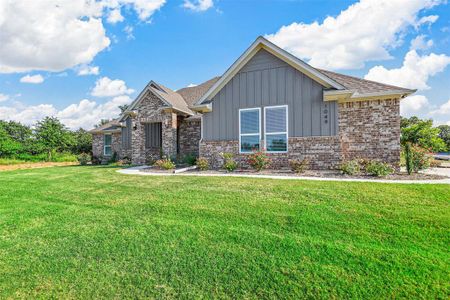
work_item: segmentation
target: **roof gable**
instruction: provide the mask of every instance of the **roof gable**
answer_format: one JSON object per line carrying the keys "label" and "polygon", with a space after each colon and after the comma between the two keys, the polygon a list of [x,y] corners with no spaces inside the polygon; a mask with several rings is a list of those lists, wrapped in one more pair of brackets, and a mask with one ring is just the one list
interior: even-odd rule
{"label": "roof gable", "polygon": [[250,60],[262,49],[273,55],[282,61],[293,67],[324,86],[327,88],[331,88],[340,90],[345,89],[342,85],[325,75],[306,63],[262,37],[258,37],[255,41],[232,65],[214,85],[195,103],[199,105],[215,96]]}

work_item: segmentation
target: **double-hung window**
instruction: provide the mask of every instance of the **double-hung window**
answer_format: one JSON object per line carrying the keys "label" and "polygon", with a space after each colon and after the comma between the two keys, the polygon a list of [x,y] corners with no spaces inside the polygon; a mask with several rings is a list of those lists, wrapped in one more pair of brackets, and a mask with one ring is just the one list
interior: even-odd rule
{"label": "double-hung window", "polygon": [[286,104],[281,106],[273,106],[264,108],[264,130],[265,138],[264,136],[266,150],[267,152],[280,153],[288,151],[288,108]]}
{"label": "double-hung window", "polygon": [[241,153],[249,153],[260,149],[261,131],[261,125],[260,127],[261,119],[261,108],[250,108],[248,109],[239,109],[239,147]]}
{"label": "double-hung window", "polygon": [[112,153],[111,145],[112,143],[112,135],[108,134],[105,134],[104,137],[104,155],[106,156],[110,156]]}

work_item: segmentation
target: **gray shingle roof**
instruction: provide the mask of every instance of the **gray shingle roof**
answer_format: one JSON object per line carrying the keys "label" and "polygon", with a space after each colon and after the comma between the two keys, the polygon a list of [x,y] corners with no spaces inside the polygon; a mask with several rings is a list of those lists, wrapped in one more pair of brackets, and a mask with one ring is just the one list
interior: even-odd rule
{"label": "gray shingle roof", "polygon": [[151,87],[150,88],[151,90],[158,95],[168,102],[170,104],[171,104],[174,109],[185,112],[191,114],[195,114],[188,107],[188,106],[182,96],[178,93],[165,86],[158,83],[157,83],[159,87],[165,91],[159,91],[161,90]]}
{"label": "gray shingle roof", "polygon": [[104,124],[89,131],[91,133],[98,133],[107,131],[111,131],[118,130],[121,128],[120,124],[117,119],[113,120],[112,120]]}
{"label": "gray shingle roof", "polygon": [[389,85],[373,81],[363,79],[351,76],[329,71],[320,69],[317,69],[318,71],[342,85],[347,89],[351,90],[355,90],[359,94],[368,94],[384,92],[397,91],[401,91],[407,93],[415,92],[415,90],[408,89],[391,85]]}
{"label": "gray shingle roof", "polygon": [[193,87],[188,87],[177,90],[176,92],[182,96],[186,102],[188,106],[190,106],[196,103],[210,88],[210,87],[220,79],[220,77],[215,77],[203,83]]}

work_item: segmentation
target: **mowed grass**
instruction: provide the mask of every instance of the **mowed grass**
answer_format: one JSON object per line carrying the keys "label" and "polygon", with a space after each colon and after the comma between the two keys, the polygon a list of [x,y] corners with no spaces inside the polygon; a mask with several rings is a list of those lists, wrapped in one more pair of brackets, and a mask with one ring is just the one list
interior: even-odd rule
{"label": "mowed grass", "polygon": [[0,298],[305,298],[448,298],[450,277],[450,187],[445,185],[415,185],[272,180],[266,179],[230,178],[129,176],[118,174],[115,168],[74,166],[0,172]]}

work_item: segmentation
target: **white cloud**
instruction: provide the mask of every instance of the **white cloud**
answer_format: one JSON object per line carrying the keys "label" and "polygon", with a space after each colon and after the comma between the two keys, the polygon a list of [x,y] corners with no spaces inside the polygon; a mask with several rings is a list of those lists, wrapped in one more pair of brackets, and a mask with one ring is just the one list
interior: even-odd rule
{"label": "white cloud", "polygon": [[133,94],[134,90],[127,87],[125,81],[117,79],[113,80],[107,77],[102,77],[96,81],[95,87],[92,90],[91,95],[98,97],[112,97],[124,95],[129,94]]}
{"label": "white cloud", "polygon": [[72,104],[61,110],[57,110],[52,104],[43,104],[32,106],[25,106],[21,103],[17,103],[12,106],[0,106],[0,119],[7,120],[13,120],[21,122],[28,125],[31,125],[47,116],[53,116],[57,117],[67,126],[72,129],[76,129],[80,127],[86,129],[90,129],[102,119],[110,119],[118,117],[120,113],[119,105],[128,104],[131,102],[131,98],[125,95],[116,97],[104,103],[99,103],[85,99],[82,100],[78,103]]}
{"label": "white cloud", "polygon": [[433,40],[426,40],[426,36],[424,35],[418,35],[417,37],[411,40],[410,50],[424,50],[428,49],[434,45]]}
{"label": "white cloud", "polygon": [[402,116],[409,117],[415,115],[421,114],[425,114],[426,111],[430,104],[428,98],[422,95],[413,95],[403,99],[400,103],[400,113]]}
{"label": "white cloud", "polygon": [[190,10],[198,12],[206,11],[214,6],[213,0],[184,0],[183,7]]}
{"label": "white cloud", "polygon": [[83,66],[80,66],[77,73],[79,76],[92,75],[98,75],[99,73],[99,67],[97,66],[81,65]]}
{"label": "white cloud", "polygon": [[108,15],[107,20],[110,23],[114,24],[120,22],[122,22],[124,19],[124,17],[122,16],[120,8],[116,8],[116,9],[111,10]]}
{"label": "white cloud", "polygon": [[58,72],[78,65],[91,63],[95,56],[109,46],[111,41],[107,36],[101,18],[106,17],[108,22],[119,22],[123,17],[120,13],[120,7],[125,6],[132,7],[137,14],[140,20],[148,22],[153,13],[158,10],[165,4],[165,0],[64,0],[42,0],[36,1],[20,0],[0,1],[0,73],[28,72],[34,70]]}
{"label": "white cloud", "polygon": [[430,112],[431,115],[443,115],[448,117],[449,119],[450,117],[450,98],[449,100],[438,107],[437,109]]}
{"label": "white cloud", "polygon": [[10,96],[9,98],[9,95],[7,95],[0,93],[0,102],[3,102],[9,100]]}
{"label": "white cloud", "polygon": [[186,87],[190,88],[188,87],[194,87],[198,85],[196,84],[190,83],[192,84],[190,84]]}
{"label": "white cloud", "polygon": [[417,28],[422,25],[426,24],[430,25],[434,23],[438,20],[439,16],[435,15],[428,15],[430,16],[425,16],[419,19],[415,26]]}
{"label": "white cloud", "polygon": [[450,56],[443,54],[438,55],[433,53],[421,56],[414,50],[410,50],[405,57],[401,68],[387,69],[382,66],[376,66],[370,69],[368,73],[364,78],[367,79],[413,89],[425,90],[431,88],[426,84],[429,78],[444,70],[450,63]]}
{"label": "white cloud", "polygon": [[100,18],[102,14],[102,5],[97,1],[74,0],[69,1],[61,0],[50,1],[46,0],[41,1],[16,0],[18,1],[0,1],[0,45],[0,73],[23,72],[34,70],[61,71],[79,64],[88,63],[101,51],[110,45],[110,41],[106,36],[104,27]]}
{"label": "white cloud", "polygon": [[43,76],[39,74],[30,76],[30,75],[27,74],[27,75],[20,78],[20,82],[25,83],[39,84],[43,82],[44,80]]}
{"label": "white cloud", "polygon": [[134,28],[132,26],[128,25],[122,30],[126,33],[127,40],[131,40],[136,38],[134,36],[133,33]]}
{"label": "white cloud", "polygon": [[432,22],[434,17],[428,16],[418,19],[418,13],[442,2],[438,0],[361,0],[344,10],[336,17],[329,16],[321,23],[316,21],[310,24],[296,23],[281,27],[278,32],[265,36],[271,41],[301,58],[306,59],[313,65],[317,67],[332,69],[345,69],[362,68],[365,62],[369,61],[391,59],[390,50],[397,47],[403,42],[402,38],[406,30],[411,27],[417,27],[422,24]]}

